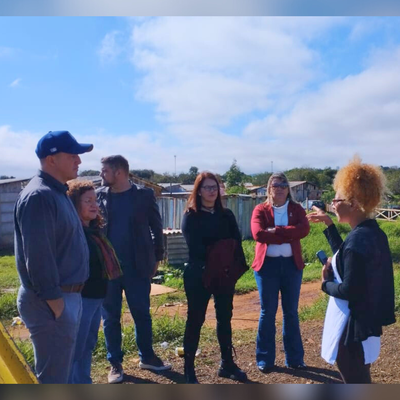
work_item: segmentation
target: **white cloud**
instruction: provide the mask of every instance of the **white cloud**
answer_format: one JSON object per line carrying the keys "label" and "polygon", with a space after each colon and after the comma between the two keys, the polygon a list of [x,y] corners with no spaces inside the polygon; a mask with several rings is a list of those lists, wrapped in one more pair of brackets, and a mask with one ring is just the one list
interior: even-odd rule
{"label": "white cloud", "polygon": [[398,165],[398,139],[400,132],[400,62],[400,47],[393,51],[379,52],[379,57],[374,57],[371,65],[359,74],[325,84],[317,91],[302,98],[291,112],[281,117],[268,117],[262,120],[252,122],[245,130],[245,137],[252,141],[258,141],[266,137],[273,138],[272,148],[277,150],[278,155],[286,144],[286,165],[301,165],[306,159],[308,164],[313,166],[342,165],[356,152],[369,161],[384,165]]}
{"label": "white cloud", "polygon": [[121,32],[117,31],[113,31],[105,35],[102,41],[100,48],[98,52],[100,59],[103,63],[107,63],[115,61],[120,55],[123,51],[123,47],[120,42],[122,36]]}
{"label": "white cloud", "polygon": [[8,57],[12,55],[16,52],[16,49],[8,47],[2,46],[0,46],[0,58],[3,57]]}
{"label": "white cloud", "polygon": [[145,76],[139,85],[138,98],[155,104],[160,117],[165,121],[171,123],[207,123],[212,126],[227,125],[235,118],[253,111],[270,109],[273,104],[277,107],[276,98],[283,99],[282,104],[290,103],[290,98],[321,74],[319,55],[307,45],[311,38],[321,34],[332,27],[343,23],[343,19],[329,18],[249,18],[245,17],[229,18],[179,18],[175,17],[146,20],[136,25],[132,34],[132,62]]}
{"label": "white cloud", "polygon": [[20,78],[15,79],[12,83],[10,83],[9,87],[17,87],[19,86],[22,79]]}

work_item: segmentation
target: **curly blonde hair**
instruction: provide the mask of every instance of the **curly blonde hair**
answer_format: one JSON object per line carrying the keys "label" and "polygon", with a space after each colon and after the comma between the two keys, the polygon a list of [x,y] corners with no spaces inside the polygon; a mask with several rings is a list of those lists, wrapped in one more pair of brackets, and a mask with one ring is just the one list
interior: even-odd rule
{"label": "curly blonde hair", "polygon": [[[87,180],[82,180],[76,179],[67,182],[69,188],[67,194],[71,200],[79,214],[79,208],[81,196],[88,191],[95,190],[95,187],[91,181]],[[104,221],[103,217],[99,213],[95,219],[90,222],[90,227],[100,229],[104,226]]]}
{"label": "curly blonde hair", "polygon": [[336,175],[333,184],[335,191],[340,191],[343,196],[349,200],[353,199],[357,201],[360,208],[367,215],[372,216],[376,207],[378,206],[383,199],[387,191],[386,184],[386,178],[381,168],[371,164],[363,164],[359,156],[355,155],[351,161],[344,167],[339,170]]}

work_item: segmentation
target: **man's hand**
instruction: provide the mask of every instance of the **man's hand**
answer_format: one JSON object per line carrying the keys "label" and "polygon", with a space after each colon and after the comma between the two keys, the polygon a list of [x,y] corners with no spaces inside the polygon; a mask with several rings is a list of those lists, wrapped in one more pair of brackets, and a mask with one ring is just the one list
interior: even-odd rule
{"label": "man's hand", "polygon": [[160,262],[158,260],[155,264],[154,269],[150,277],[151,278],[152,278],[156,275],[159,265]]}
{"label": "man's hand", "polygon": [[55,317],[55,319],[58,319],[60,317],[64,310],[65,305],[64,302],[63,298],[58,298],[60,299],[50,300],[46,300],[47,303],[53,312]]}
{"label": "man's hand", "polygon": [[332,258],[330,256],[327,261],[324,265],[322,269],[322,281],[333,280],[334,274],[333,276],[333,271],[331,263]]}

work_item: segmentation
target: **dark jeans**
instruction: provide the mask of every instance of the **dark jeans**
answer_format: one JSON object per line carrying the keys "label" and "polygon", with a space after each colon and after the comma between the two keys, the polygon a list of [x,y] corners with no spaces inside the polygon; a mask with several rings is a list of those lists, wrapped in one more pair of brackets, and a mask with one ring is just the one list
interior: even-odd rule
{"label": "dark jeans", "polygon": [[364,353],[362,342],[357,342],[349,343],[346,347],[344,343],[347,329],[346,328],[340,340],[336,362],[344,383],[353,384],[371,383],[370,364],[365,364]]}
{"label": "dark jeans", "polygon": [[275,336],[276,332],[275,321],[278,305],[279,291],[281,296],[283,315],[283,339],[286,361],[286,365],[294,365],[303,363],[304,352],[302,342],[299,324],[298,313],[298,306],[302,276],[302,271],[297,269],[293,257],[266,257],[263,265],[260,271],[254,273],[259,292],[261,307],[256,348],[256,360],[258,365],[262,364],[268,367],[272,367],[275,362]]}
{"label": "dark jeans", "polygon": [[153,358],[154,352],[152,346],[152,322],[150,312],[150,298],[151,282],[150,278],[142,277],[137,274],[136,270],[124,270],[124,275],[118,279],[110,280],[108,283],[107,294],[103,304],[102,313],[105,338],[107,350],[107,360],[112,364],[118,364],[123,362],[121,322],[122,292],[124,289],[127,302],[135,324],[135,329],[136,341],[139,351],[140,360]]}
{"label": "dark jeans", "polygon": [[19,312],[24,323],[29,330],[31,340],[33,345],[35,362],[35,370],[38,380],[44,384],[67,384],[72,366],[75,348],[82,311],[82,301],[80,293],[63,293],[64,309],[60,317],[56,319],[52,311],[46,301],[41,299],[31,290],[21,286],[19,290],[17,303]]}
{"label": "dark jeans", "polygon": [[[211,295],[211,293],[205,289],[202,283],[202,269],[196,265],[189,264],[184,271],[184,285],[188,303],[188,308],[186,326],[184,337],[184,344],[185,358],[190,362],[194,362],[194,356],[198,346],[200,336],[201,328],[204,322],[207,308]],[[221,351],[222,360],[228,362],[232,360],[232,335],[231,322],[233,306],[233,290],[232,293],[215,295],[214,296],[217,324],[217,336]]]}

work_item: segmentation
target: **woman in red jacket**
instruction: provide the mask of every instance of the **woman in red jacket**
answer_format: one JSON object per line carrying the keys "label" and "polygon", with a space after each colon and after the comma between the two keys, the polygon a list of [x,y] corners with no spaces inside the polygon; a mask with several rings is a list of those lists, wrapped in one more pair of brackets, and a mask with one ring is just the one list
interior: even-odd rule
{"label": "woman in red jacket", "polygon": [[286,366],[297,369],[305,369],[304,353],[299,325],[298,312],[298,305],[304,264],[301,253],[300,239],[306,236],[309,232],[309,225],[305,212],[302,207],[293,200],[288,181],[284,173],[275,173],[270,177],[267,187],[267,201],[255,207],[252,215],[251,224],[252,235],[256,242],[255,258],[252,266],[260,295],[261,309],[257,339],[256,354],[256,359],[259,370],[265,373],[269,372],[273,369],[275,361],[275,320],[278,304],[279,291],[281,292],[283,315],[283,339],[285,352]]}

